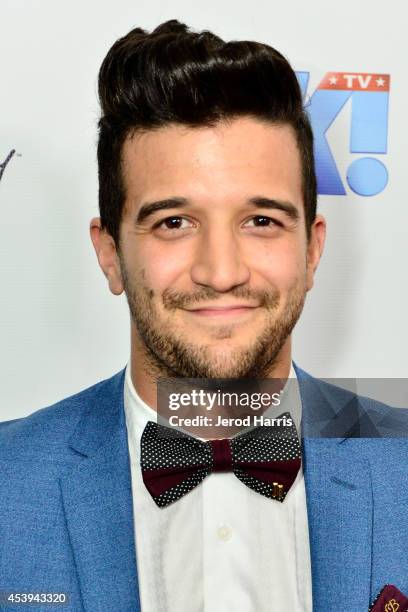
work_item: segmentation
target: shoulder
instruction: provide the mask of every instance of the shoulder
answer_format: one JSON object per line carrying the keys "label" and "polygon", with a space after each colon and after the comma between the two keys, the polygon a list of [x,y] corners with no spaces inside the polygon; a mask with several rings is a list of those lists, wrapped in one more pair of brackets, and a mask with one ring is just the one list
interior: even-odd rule
{"label": "shoulder", "polygon": [[[323,379],[319,379],[306,372],[294,364],[301,395],[306,404],[313,404],[313,417],[320,421],[326,418],[343,425],[351,426],[354,431],[349,434],[353,437],[395,437],[408,438],[408,408],[394,407],[371,397],[367,397]],[[339,434],[348,436],[346,431]]]}
{"label": "shoulder", "polygon": [[85,389],[46,407],[40,409],[25,417],[0,423],[0,461],[16,459],[23,460],[44,455],[48,457],[52,454],[54,456],[65,455],[68,441],[84,414],[88,411],[97,408],[99,398],[103,397],[110,393],[113,386],[123,380],[124,370],[122,370],[111,377],[103,380]]}

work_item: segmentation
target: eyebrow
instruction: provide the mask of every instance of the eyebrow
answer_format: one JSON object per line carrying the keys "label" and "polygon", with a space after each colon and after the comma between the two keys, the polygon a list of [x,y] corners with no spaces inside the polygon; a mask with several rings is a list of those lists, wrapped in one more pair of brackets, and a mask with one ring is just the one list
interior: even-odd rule
{"label": "eyebrow", "polygon": [[[152,202],[147,202],[142,205],[136,217],[135,223],[140,224],[153,214],[158,211],[170,209],[179,209],[187,207],[189,203],[188,199],[183,197],[172,197],[161,200]],[[261,196],[256,196],[247,200],[247,203],[252,205],[256,208],[264,208],[272,210],[279,210],[285,213],[292,221],[297,222],[300,216],[298,210],[295,205],[290,202],[273,199]]]}

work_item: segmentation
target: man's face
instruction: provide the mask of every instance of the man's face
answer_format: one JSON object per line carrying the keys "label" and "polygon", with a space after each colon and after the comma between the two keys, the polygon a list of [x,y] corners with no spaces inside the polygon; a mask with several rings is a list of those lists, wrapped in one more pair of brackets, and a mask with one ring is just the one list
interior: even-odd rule
{"label": "man's face", "polygon": [[173,125],[128,137],[123,148],[123,169],[126,192],[126,204],[121,229],[121,281],[127,297],[132,319],[132,349],[158,374],[169,376],[225,378],[246,377],[266,377],[290,346],[290,334],[302,310],[306,293],[313,283],[313,273],[322,249],[313,227],[310,244],[306,238],[301,179],[301,163],[294,133],[289,125],[275,126],[244,116],[208,129]]}

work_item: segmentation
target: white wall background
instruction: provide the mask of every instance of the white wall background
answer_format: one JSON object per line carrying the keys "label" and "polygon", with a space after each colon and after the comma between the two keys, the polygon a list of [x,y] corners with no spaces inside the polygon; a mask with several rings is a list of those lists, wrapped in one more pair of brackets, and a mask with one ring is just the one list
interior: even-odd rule
{"label": "white wall background", "polygon": [[[113,297],[98,266],[88,232],[89,219],[97,214],[96,123],[99,115],[95,84],[100,63],[113,42],[137,25],[150,30],[166,19],[177,18],[198,29],[208,28],[226,38],[256,39],[273,45],[287,56],[296,70],[311,71],[311,92],[327,71],[391,73],[391,83],[387,165],[390,178],[387,188],[377,196],[365,198],[348,191],[347,196],[321,196],[319,207],[328,220],[328,238],[317,280],[295,333],[294,360],[305,369],[320,377],[407,377],[406,347],[408,343],[406,316],[408,309],[407,268],[407,106],[407,4],[401,0],[388,4],[371,0],[344,0],[339,3],[261,0],[211,0],[196,3],[185,0],[102,1],[0,0],[0,164],[13,148],[17,152],[7,166],[0,182],[0,420],[14,419],[57,401],[117,372],[126,364],[129,353],[129,321],[125,296]],[[349,110],[345,110],[327,134],[343,178],[351,159],[348,148]]]}

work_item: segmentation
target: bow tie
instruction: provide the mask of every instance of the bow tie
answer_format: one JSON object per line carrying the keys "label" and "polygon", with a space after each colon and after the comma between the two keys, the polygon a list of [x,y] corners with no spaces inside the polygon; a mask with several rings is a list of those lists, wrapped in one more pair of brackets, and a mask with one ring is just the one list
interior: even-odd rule
{"label": "bow tie", "polygon": [[219,439],[203,441],[177,430],[149,421],[146,425],[141,438],[141,465],[143,480],[147,489],[159,507],[164,507],[179,499],[194,488],[211,472],[230,471],[248,487],[265,496],[283,502],[287,493],[295,479],[301,464],[301,451],[296,429],[291,419],[291,425],[282,425],[291,414],[285,413],[276,418],[278,425],[258,427],[230,439]]}

